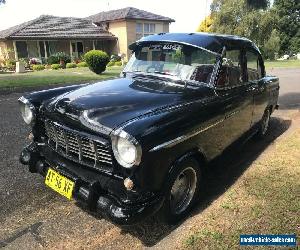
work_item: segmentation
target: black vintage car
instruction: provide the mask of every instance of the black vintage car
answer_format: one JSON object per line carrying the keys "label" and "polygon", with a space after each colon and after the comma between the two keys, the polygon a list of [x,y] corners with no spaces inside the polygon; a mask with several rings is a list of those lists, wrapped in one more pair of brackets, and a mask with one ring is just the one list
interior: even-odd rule
{"label": "black vintage car", "polygon": [[268,130],[270,114],[278,107],[279,78],[266,76],[263,59],[258,49],[251,41],[241,37],[199,33],[181,34],[166,33],[145,37],[130,46],[133,55],[119,78],[97,83],[64,87],[31,93],[19,99],[24,120],[32,129],[30,136],[32,143],[23,149],[20,159],[23,164],[28,165],[31,172],[43,174],[47,185],[68,198],[73,198],[90,209],[99,212],[117,224],[133,224],[160,210],[167,221],[174,222],[186,215],[197,199],[205,166],[219,155],[235,141],[245,135],[264,136]]}

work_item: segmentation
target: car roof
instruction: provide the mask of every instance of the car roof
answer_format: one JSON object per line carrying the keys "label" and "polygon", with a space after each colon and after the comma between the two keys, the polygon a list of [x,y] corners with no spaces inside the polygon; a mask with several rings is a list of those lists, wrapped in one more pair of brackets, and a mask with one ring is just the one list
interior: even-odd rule
{"label": "car roof", "polygon": [[156,42],[174,42],[184,44],[201,48],[208,50],[215,53],[221,54],[224,46],[225,46],[227,50],[246,48],[256,50],[259,54],[260,52],[257,47],[253,42],[246,38],[232,35],[226,35],[210,33],[202,33],[162,33],[154,35],[150,35],[142,38],[129,46],[130,50],[134,50],[137,45],[145,43]]}

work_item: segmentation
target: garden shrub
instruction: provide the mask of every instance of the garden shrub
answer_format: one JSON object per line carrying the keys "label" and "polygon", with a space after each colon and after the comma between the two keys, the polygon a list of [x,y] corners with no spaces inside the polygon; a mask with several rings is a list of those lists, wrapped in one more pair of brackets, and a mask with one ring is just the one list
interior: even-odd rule
{"label": "garden shrub", "polygon": [[34,71],[40,71],[45,70],[45,66],[43,65],[33,65],[32,68]]}
{"label": "garden shrub", "polygon": [[48,64],[60,64],[61,60],[62,61],[66,64],[71,62],[71,60],[70,56],[63,52],[58,52],[54,54],[49,57],[48,58]]}
{"label": "garden shrub", "polygon": [[107,67],[110,67],[115,65],[115,62],[114,61],[110,61],[107,65]]}
{"label": "garden shrub", "polygon": [[97,74],[100,74],[105,71],[107,65],[109,61],[109,57],[106,52],[99,50],[91,50],[85,54],[84,58],[87,64],[90,69],[91,70]]}
{"label": "garden shrub", "polygon": [[117,61],[121,61],[121,57],[118,55],[112,55],[110,59],[110,61],[117,62]]}
{"label": "garden shrub", "polygon": [[51,67],[52,70],[57,70],[61,68],[61,65],[59,64],[52,64]]}
{"label": "garden shrub", "polygon": [[122,66],[122,62],[120,61],[118,61],[113,64],[116,66]]}
{"label": "garden shrub", "polygon": [[67,63],[66,66],[66,68],[76,68],[77,66],[77,64],[75,63]]}
{"label": "garden shrub", "polygon": [[14,60],[6,60],[5,65],[8,70],[15,71],[16,67],[16,61]]}
{"label": "garden shrub", "polygon": [[88,67],[87,63],[85,62],[81,62],[77,64],[77,67],[81,68],[82,67]]}

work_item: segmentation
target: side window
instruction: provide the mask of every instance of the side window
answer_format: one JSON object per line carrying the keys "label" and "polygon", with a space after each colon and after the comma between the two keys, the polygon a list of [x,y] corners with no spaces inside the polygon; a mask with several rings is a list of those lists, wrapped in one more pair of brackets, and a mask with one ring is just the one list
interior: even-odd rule
{"label": "side window", "polygon": [[240,50],[227,50],[226,53],[225,57],[224,57],[217,84],[218,87],[230,87],[237,86],[243,83],[242,62],[242,55]]}
{"label": "side window", "polygon": [[260,66],[260,64],[259,55],[251,51],[247,51],[246,53],[247,63],[247,70],[248,80],[250,81],[254,81],[259,79],[262,78],[262,70]]}

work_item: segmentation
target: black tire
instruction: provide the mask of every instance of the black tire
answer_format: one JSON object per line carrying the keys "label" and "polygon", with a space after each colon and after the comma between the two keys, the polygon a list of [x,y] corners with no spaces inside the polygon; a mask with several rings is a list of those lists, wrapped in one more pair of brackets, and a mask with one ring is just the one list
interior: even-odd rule
{"label": "black tire", "polygon": [[270,119],[271,112],[270,114],[270,109],[266,109],[262,118],[260,122],[258,131],[257,132],[256,137],[259,139],[263,139],[266,135],[268,131],[269,127]]}
{"label": "black tire", "polygon": [[[199,195],[200,186],[202,175],[198,162],[193,158],[185,159],[173,168],[170,174],[165,187],[165,200],[160,212],[161,217],[165,222],[169,224],[173,224],[184,218],[188,214],[195,203]],[[197,181],[194,183],[191,182],[185,198],[180,202],[180,193],[183,193],[183,190],[186,190],[188,185],[185,185],[190,178],[191,181],[194,175]],[[177,185],[179,183],[185,183],[183,186]],[[179,204],[180,205],[176,206],[178,199]],[[174,189],[174,185],[177,187]],[[176,199],[173,197],[178,197]],[[184,194],[182,194],[183,198]]]}

